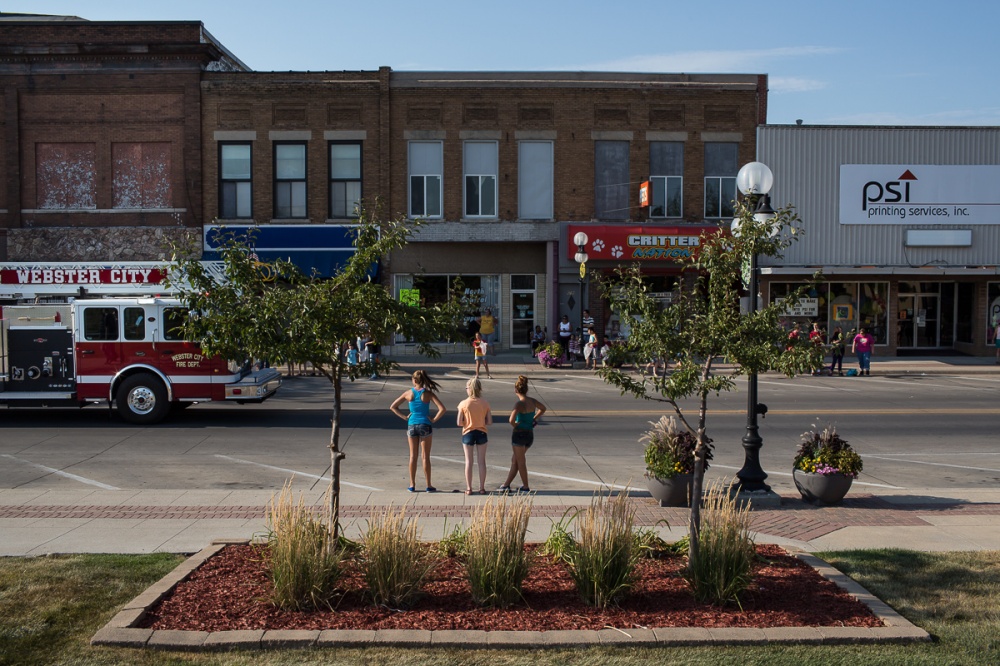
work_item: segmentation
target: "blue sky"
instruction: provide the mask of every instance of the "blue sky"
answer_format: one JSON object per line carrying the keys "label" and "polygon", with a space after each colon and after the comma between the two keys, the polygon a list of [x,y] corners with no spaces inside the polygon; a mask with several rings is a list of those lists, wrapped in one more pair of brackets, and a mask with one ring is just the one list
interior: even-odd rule
{"label": "blue sky", "polygon": [[204,2],[184,0],[156,3],[116,0],[22,0],[4,3],[2,11],[73,15],[92,20],[200,20],[213,35],[251,68],[261,71],[371,70],[386,64],[396,70],[516,70],[749,73],[768,73],[770,85],[768,122],[817,124],[1000,125],[999,47],[1000,3],[988,0],[943,2],[883,0],[824,2],[762,2],[652,0],[648,2],[511,0],[500,2],[382,0],[378,2],[327,0]]}

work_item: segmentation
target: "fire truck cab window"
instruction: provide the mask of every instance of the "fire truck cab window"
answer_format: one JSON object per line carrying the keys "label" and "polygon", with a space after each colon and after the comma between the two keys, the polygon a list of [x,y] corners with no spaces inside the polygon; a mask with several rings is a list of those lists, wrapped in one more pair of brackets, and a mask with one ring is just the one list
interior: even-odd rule
{"label": "fire truck cab window", "polygon": [[84,309],[84,338],[89,341],[117,341],[119,337],[119,320],[117,307],[92,307]]}
{"label": "fire truck cab window", "polygon": [[171,307],[163,310],[162,320],[163,332],[163,338],[166,340],[183,340],[183,327],[187,313],[187,308]]}
{"label": "fire truck cab window", "polygon": [[124,336],[125,340],[144,340],[146,336],[145,327],[145,313],[143,307],[126,307],[124,310]]}

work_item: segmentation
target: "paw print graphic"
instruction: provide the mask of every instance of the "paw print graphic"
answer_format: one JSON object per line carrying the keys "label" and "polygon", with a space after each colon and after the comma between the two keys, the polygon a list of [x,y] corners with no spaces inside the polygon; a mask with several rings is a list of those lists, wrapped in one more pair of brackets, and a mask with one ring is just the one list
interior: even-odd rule
{"label": "paw print graphic", "polygon": [[600,252],[604,249],[605,245],[604,241],[601,239],[597,239],[593,242],[592,247],[595,252]]}
{"label": "paw print graphic", "polygon": [[616,245],[611,248],[611,253],[613,257],[617,259],[622,257],[624,253],[621,246]]}

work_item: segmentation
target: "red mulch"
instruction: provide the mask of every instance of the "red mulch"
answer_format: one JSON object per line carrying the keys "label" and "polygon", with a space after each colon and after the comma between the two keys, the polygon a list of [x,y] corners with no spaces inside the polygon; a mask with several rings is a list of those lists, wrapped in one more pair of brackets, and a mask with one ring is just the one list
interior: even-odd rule
{"label": "red mulch", "polygon": [[420,629],[540,630],[651,627],[765,627],[832,626],[877,627],[883,624],[863,605],[777,546],[757,546],[760,558],[752,585],[736,605],[720,607],[697,603],[679,573],[685,558],[675,556],[641,560],[634,590],[617,608],[595,609],[583,604],[564,564],[538,556],[523,587],[524,604],[499,611],[475,607],[459,560],[443,559],[425,582],[423,595],[409,611],[372,606],[364,595],[362,573],[350,565],[333,611],[293,612],[278,610],[267,601],[270,585],[262,549],[251,546],[229,546],[205,563],[146,616],[143,625],[148,628],[214,631],[247,629]]}

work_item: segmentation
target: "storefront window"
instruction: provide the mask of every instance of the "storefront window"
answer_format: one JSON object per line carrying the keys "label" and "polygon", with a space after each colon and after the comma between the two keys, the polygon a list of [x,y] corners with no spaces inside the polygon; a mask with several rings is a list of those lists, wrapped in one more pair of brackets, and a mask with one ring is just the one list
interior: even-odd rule
{"label": "storefront window", "polygon": [[[501,320],[500,301],[500,280],[498,275],[395,275],[394,285],[397,298],[406,298],[423,306],[430,307],[446,303],[453,292],[460,288],[462,292],[462,297],[469,315],[465,325],[479,313],[489,308],[497,321],[497,333],[500,333]],[[404,338],[397,336],[396,342],[405,342]]]}
{"label": "storefront window", "polygon": [[995,344],[994,334],[996,329],[996,325],[1000,322],[1000,283],[989,283],[987,286],[987,314],[986,318],[987,332],[986,338],[987,344],[991,345]]}
{"label": "storefront window", "polygon": [[[846,334],[863,326],[875,339],[877,344],[887,344],[887,309],[888,283],[831,282],[810,288],[794,310],[789,311],[783,319],[786,328],[791,329],[797,322],[803,330],[809,330],[813,322],[818,322],[822,330],[828,333],[839,325]],[[800,287],[802,283],[771,283],[769,290],[769,302],[773,303],[786,298],[794,291]]]}

